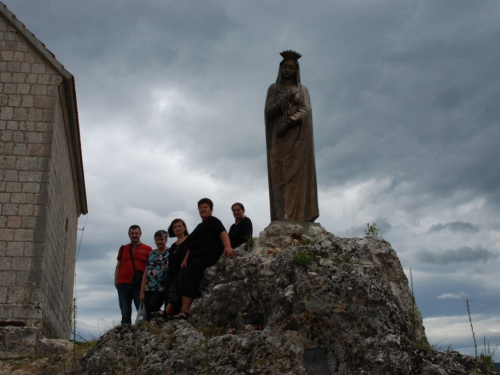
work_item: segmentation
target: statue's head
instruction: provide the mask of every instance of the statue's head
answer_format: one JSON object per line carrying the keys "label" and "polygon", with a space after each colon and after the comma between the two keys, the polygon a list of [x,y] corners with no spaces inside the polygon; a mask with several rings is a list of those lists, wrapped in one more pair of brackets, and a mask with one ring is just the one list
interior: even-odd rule
{"label": "statue's head", "polygon": [[281,67],[281,73],[283,78],[292,78],[296,76],[297,70],[297,65],[295,61],[291,60],[283,60],[280,65]]}
{"label": "statue's head", "polygon": [[302,55],[295,51],[291,50],[287,50],[280,53],[283,58],[280,64],[280,73],[279,71],[277,82],[281,81],[280,77],[285,78],[293,78],[294,84],[300,83],[299,65],[298,60]]}

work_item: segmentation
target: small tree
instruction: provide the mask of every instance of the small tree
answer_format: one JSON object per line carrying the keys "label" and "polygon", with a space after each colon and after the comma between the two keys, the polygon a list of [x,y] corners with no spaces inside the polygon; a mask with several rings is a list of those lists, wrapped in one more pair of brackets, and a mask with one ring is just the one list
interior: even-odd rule
{"label": "small tree", "polygon": [[380,230],[381,229],[377,228],[376,223],[371,224],[367,223],[366,225],[365,234],[368,237],[379,238],[378,236],[380,231]]}

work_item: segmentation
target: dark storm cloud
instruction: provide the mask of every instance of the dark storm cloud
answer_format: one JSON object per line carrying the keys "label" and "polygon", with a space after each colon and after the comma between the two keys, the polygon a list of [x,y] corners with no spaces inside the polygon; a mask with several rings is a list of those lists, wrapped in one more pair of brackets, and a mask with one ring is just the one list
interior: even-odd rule
{"label": "dark storm cloud", "polygon": [[[14,11],[29,7],[32,15],[44,14],[58,20],[49,28],[45,27],[46,18],[34,17],[30,21],[30,28],[41,40],[51,40],[55,44],[47,46],[53,50],[63,51],[69,48],[73,50],[73,56],[68,55],[66,59],[77,61],[83,59],[87,61],[111,59],[107,61],[121,63],[114,67],[119,71],[125,72],[129,66],[146,68],[159,59],[166,58],[162,63],[167,63],[177,56],[173,47],[183,45],[187,48],[202,48],[209,40],[211,44],[235,25],[229,20],[226,10],[221,5],[198,2],[195,11],[188,4],[171,1],[146,1],[142,2],[122,1],[118,7],[116,3],[91,0],[84,3],[74,0],[52,0],[42,3],[29,0],[20,0],[7,5]],[[200,55],[199,61],[192,62],[198,65],[202,60]]]}
{"label": "dark storm cloud", "polygon": [[429,264],[446,265],[464,262],[485,262],[496,258],[497,254],[478,246],[474,249],[468,246],[464,246],[454,250],[450,249],[438,252],[436,251],[430,251],[424,250],[417,253],[416,256],[420,262]]}
{"label": "dark storm cloud", "polygon": [[[450,195],[450,191],[461,191],[472,197],[478,192],[495,204],[499,195],[500,172],[491,166],[491,160],[497,160],[500,156],[496,140],[500,137],[498,107],[487,103],[496,102],[500,94],[499,75],[500,51],[491,48],[492,40],[500,36],[500,28],[495,20],[499,4],[486,1],[479,10],[466,2],[458,2],[456,8],[423,1],[416,8],[396,6],[393,15],[399,14],[385,32],[366,35],[366,42],[380,47],[376,52],[363,44],[363,65],[352,63],[346,57],[334,58],[340,79],[332,80],[327,92],[317,103],[321,110],[329,113],[330,126],[321,128],[315,122],[317,151],[320,156],[318,166],[320,181],[325,184],[341,185],[350,180],[388,176],[402,183],[411,182],[412,188],[393,192],[399,196],[411,192],[417,201],[424,194],[426,203],[432,205],[434,200]],[[422,206],[421,202],[415,206],[406,206],[411,210]],[[354,74],[348,75],[355,68]]]}
{"label": "dark storm cloud", "polygon": [[480,227],[471,223],[465,222],[455,221],[457,222],[453,222],[441,223],[433,225],[428,229],[430,233],[435,232],[448,231],[455,232],[476,233],[480,231]]}

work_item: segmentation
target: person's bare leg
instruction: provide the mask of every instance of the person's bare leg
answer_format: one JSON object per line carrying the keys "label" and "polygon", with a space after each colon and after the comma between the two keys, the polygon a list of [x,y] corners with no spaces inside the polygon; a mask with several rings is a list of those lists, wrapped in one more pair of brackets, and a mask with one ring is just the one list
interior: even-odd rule
{"label": "person's bare leg", "polygon": [[182,305],[181,312],[174,316],[176,317],[173,318],[182,319],[187,319],[189,316],[189,310],[192,303],[193,299],[185,296],[181,296]]}
{"label": "person's bare leg", "polygon": [[175,306],[173,304],[169,303],[168,303],[166,307],[165,311],[167,315],[174,315],[176,311],[175,310]]}
{"label": "person's bare leg", "polygon": [[182,296],[181,295],[182,305],[181,311],[188,312],[189,312],[190,307],[192,303],[193,299],[188,297]]}

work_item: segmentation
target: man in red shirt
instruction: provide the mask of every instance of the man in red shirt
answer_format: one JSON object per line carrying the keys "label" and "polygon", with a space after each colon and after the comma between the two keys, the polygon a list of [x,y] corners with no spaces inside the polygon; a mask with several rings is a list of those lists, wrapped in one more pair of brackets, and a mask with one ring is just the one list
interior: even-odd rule
{"label": "man in red shirt", "polygon": [[137,311],[140,301],[140,290],[141,284],[134,284],[134,275],[136,271],[140,271],[144,272],[149,253],[153,250],[150,246],[143,244],[140,240],[142,234],[141,229],[138,225],[132,225],[129,229],[128,233],[130,240],[130,244],[121,246],[117,258],[117,264],[115,270],[115,278],[114,282],[118,293],[119,301],[122,317],[121,324],[131,324],[132,305],[133,300]]}

